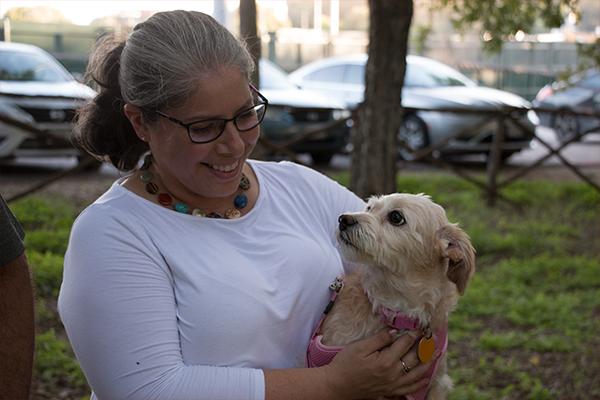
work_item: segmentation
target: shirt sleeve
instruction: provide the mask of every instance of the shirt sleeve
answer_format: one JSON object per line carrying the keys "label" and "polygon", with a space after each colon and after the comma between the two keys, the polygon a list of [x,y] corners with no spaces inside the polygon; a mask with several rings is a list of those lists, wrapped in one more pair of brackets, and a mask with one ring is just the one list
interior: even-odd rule
{"label": "shirt sleeve", "polygon": [[0,236],[1,250],[0,254],[1,262],[1,267],[13,261],[25,251],[23,241],[25,233],[19,222],[12,212],[2,196],[0,194]]}
{"label": "shirt sleeve", "polygon": [[125,213],[99,206],[92,212],[83,212],[74,225],[65,259],[64,277],[58,302],[59,312],[79,362],[97,399],[263,399],[265,393],[263,372],[259,369],[201,365],[186,365],[182,357],[177,322],[177,310],[171,274],[149,238]]}

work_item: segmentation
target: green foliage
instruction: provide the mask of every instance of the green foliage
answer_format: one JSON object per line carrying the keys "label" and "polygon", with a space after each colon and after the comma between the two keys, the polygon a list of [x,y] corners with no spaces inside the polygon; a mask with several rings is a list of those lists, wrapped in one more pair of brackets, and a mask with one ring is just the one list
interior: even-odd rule
{"label": "green foliage", "polygon": [[427,40],[429,36],[433,30],[433,27],[431,23],[424,25],[417,25],[415,34],[410,36],[414,48],[417,54],[423,55],[429,50],[427,46]]}
{"label": "green foliage", "polygon": [[60,286],[62,281],[64,257],[60,254],[56,254],[49,251],[43,253],[27,250],[27,256],[37,293],[40,297],[58,297]]}
{"label": "green foliage", "polygon": [[11,209],[27,233],[33,230],[40,229],[47,229],[70,228],[78,212],[73,206],[68,203],[67,199],[54,199],[50,197],[30,196],[10,204]]}
{"label": "green foliage", "polygon": [[70,227],[62,227],[55,230],[38,229],[33,231],[27,232],[24,242],[25,246],[28,250],[33,250],[41,253],[50,252],[60,254],[64,254],[67,246],[70,233]]}
{"label": "green foliage", "polygon": [[475,28],[479,30],[483,39],[483,51],[489,54],[499,53],[505,40],[519,31],[530,33],[539,18],[547,28],[553,28],[560,27],[566,15],[571,12],[579,13],[575,2],[568,0],[555,1],[551,0],[538,0],[528,1],[514,0],[492,1],[472,1],[442,0],[434,4],[434,9],[449,9],[452,13],[452,23],[460,33]]}
{"label": "green foliage", "polygon": [[44,380],[70,386],[76,386],[78,387],[86,385],[86,379],[80,367],[68,342],[56,337],[55,329],[51,329],[41,334],[36,336],[36,345],[35,368],[41,375]]}

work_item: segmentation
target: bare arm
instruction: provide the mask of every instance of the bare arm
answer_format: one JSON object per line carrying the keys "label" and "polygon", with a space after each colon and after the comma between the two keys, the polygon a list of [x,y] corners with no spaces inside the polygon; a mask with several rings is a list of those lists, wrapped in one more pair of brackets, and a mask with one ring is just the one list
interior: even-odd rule
{"label": "bare arm", "polygon": [[415,340],[408,335],[402,336],[390,346],[380,351],[384,347],[392,342],[395,335],[394,331],[383,330],[369,338],[349,346],[337,355],[331,364],[324,367],[286,370],[265,370],[266,399],[349,399],[372,398],[381,396],[396,397],[415,392],[427,384],[429,380],[421,378],[439,356],[439,352],[427,363],[419,363],[409,374],[404,374],[400,358],[415,360],[414,349],[408,353]]}
{"label": "bare arm", "polygon": [[0,399],[29,399],[32,371],[35,338],[33,297],[29,269],[25,254],[24,253],[13,261],[0,268],[0,300],[1,304],[0,313]]}

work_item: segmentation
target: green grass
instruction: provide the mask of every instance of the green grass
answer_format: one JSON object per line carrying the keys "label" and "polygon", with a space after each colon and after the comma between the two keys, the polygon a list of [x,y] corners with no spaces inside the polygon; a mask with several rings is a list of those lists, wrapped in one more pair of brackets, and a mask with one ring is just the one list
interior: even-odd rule
{"label": "green grass", "polygon": [[[398,191],[410,193],[426,193],[446,209],[450,220],[458,223],[468,233],[477,252],[477,271],[458,308],[449,319],[449,370],[456,386],[449,399],[587,399],[600,398],[599,382],[600,334],[599,324],[600,296],[600,195],[583,182],[561,182],[520,180],[503,189],[501,194],[523,206],[520,212],[500,200],[494,208],[486,207],[483,192],[473,184],[447,174],[414,175],[404,174],[398,178]],[[89,391],[66,339],[54,306],[62,278],[63,257],[71,224],[80,211],[58,195],[44,197],[33,196],[10,205],[25,228],[27,252],[39,297],[37,315],[41,331],[38,336],[35,389],[39,397],[57,398],[65,387],[71,386],[80,397]],[[334,177],[344,184],[348,183],[346,174]]]}
{"label": "green grass", "polygon": [[67,387],[82,387],[86,385],[85,377],[76,359],[68,341],[56,338],[56,331],[51,327],[50,329],[36,336],[36,351],[35,362],[36,368],[41,377],[44,382],[55,382]]}

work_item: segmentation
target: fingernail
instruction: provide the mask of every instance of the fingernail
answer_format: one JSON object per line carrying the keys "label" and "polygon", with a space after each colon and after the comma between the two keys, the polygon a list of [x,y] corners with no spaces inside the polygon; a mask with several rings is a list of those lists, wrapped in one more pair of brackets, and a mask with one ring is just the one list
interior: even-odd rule
{"label": "fingernail", "polygon": [[388,332],[390,336],[396,336],[398,334],[398,330],[396,329],[392,329]]}

